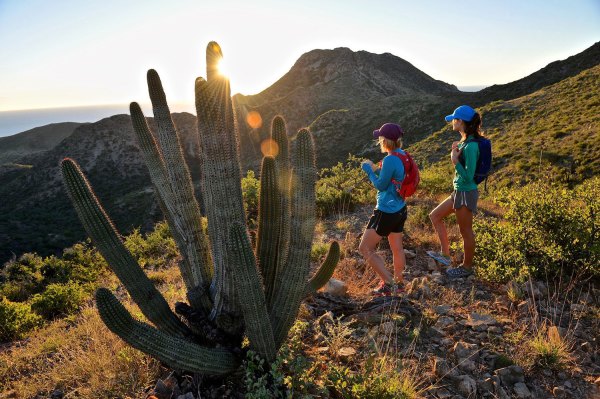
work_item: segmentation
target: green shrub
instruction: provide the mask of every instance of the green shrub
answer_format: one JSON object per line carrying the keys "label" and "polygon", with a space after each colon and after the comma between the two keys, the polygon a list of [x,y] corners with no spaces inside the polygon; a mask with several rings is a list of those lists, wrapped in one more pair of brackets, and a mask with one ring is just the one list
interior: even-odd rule
{"label": "green shrub", "polygon": [[33,294],[39,292],[43,289],[43,277],[40,270],[43,265],[43,259],[35,253],[25,253],[17,260],[13,260],[6,263],[0,275],[0,282],[2,282],[0,289],[0,293],[16,301],[25,301]]}
{"label": "green shrub", "polygon": [[172,261],[179,256],[179,252],[175,242],[172,236],[167,223],[163,221],[156,224],[153,231],[147,234],[145,239],[140,232],[139,229],[135,229],[125,240],[125,245],[137,260],[141,266],[146,268],[157,269],[165,267]]}
{"label": "green shrub", "polygon": [[0,299],[0,342],[8,342],[14,340],[22,339],[27,333],[42,324],[42,318],[31,311],[31,307],[27,304],[23,303],[18,303],[12,302],[5,298]]}
{"label": "green shrub", "polygon": [[66,284],[51,284],[47,286],[44,292],[37,294],[32,298],[31,305],[31,309],[38,314],[49,320],[58,316],[66,316],[75,313],[83,302],[86,297],[86,293],[83,287],[76,283],[71,282]]}
{"label": "green shrub", "polygon": [[335,397],[365,399],[411,399],[419,397],[420,393],[416,381],[416,377],[412,376],[403,370],[387,370],[380,366],[376,370],[371,359],[361,372],[353,372],[348,368],[335,365],[330,368],[327,377],[327,384],[330,390],[334,393]]}
{"label": "green shrub", "polygon": [[77,243],[63,251],[62,260],[68,264],[68,276],[66,280],[61,282],[76,281],[84,283],[94,282],[104,273],[108,271],[108,266],[105,260],[92,244],[88,238],[86,241]]}
{"label": "green shrub", "polygon": [[315,262],[320,260],[325,256],[327,255],[329,248],[329,243],[316,242],[312,244],[311,253],[311,261]]}
{"label": "green shrub", "polygon": [[40,272],[43,278],[43,284],[45,285],[55,283],[64,283],[70,280],[71,274],[71,263],[52,255],[44,259],[43,263],[40,268]]}
{"label": "green shrub", "polygon": [[341,214],[351,211],[359,204],[375,203],[375,199],[376,191],[360,167],[361,161],[357,156],[350,155],[345,163],[338,162],[338,164],[330,168],[325,168],[321,170],[316,186],[316,196],[317,212],[321,217],[336,213]]}
{"label": "green shrub", "polygon": [[424,169],[420,170],[420,182],[418,188],[418,193],[424,192],[433,195],[444,193],[450,193],[453,189],[452,181],[454,174],[454,170],[449,160],[437,163]]}
{"label": "green shrub", "polygon": [[260,180],[255,177],[254,171],[248,169],[246,176],[242,178],[241,184],[244,207],[247,215],[253,219],[256,219],[258,214],[258,208],[260,188]]}
{"label": "green shrub", "polygon": [[521,280],[530,273],[537,276],[553,276],[562,272],[567,275],[600,275],[600,177],[596,177],[571,190],[549,183],[537,182],[517,190],[503,190],[496,200],[507,208],[503,219],[499,220],[475,218],[474,228],[477,238],[476,263],[479,267],[479,273],[482,278],[492,281],[504,281],[514,278]]}
{"label": "green shrub", "polygon": [[24,302],[28,300],[32,294],[33,291],[34,290],[22,283],[18,282],[8,281],[0,285],[0,297],[4,297],[13,302]]}

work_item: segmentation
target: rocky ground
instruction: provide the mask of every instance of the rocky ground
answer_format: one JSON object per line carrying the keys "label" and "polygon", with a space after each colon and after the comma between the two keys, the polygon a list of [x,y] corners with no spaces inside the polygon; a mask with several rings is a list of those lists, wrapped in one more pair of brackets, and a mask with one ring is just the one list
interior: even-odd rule
{"label": "rocky ground", "polygon": [[[407,265],[404,275],[405,291],[397,296],[373,297],[370,292],[377,284],[377,277],[365,265],[357,251],[363,225],[370,211],[366,208],[342,219],[338,217],[325,222],[318,234],[320,242],[328,242],[334,239],[342,243],[343,256],[333,278],[321,291],[306,300],[298,318],[310,325],[302,337],[302,354],[325,373],[333,363],[358,372],[364,369],[364,364],[374,357],[382,358],[407,371],[419,389],[419,398],[600,398],[600,356],[598,345],[600,318],[599,287],[591,282],[567,283],[563,281],[530,281],[519,284],[489,284],[474,276],[453,280],[446,277],[442,267],[426,255],[427,247],[415,244],[409,234],[404,241]],[[196,382],[172,376],[165,381],[160,381],[155,390],[157,398],[193,399],[183,386],[206,386],[206,382]],[[200,397],[244,397],[234,386],[213,386]],[[379,246],[380,253],[391,265],[391,254],[385,239]]]}
{"label": "rocky ground", "polygon": [[[361,353],[367,353],[373,345],[377,350],[402,357],[418,375],[424,398],[600,398],[600,358],[598,339],[600,328],[599,287],[589,282],[569,283],[557,281],[530,281],[520,284],[512,283],[504,285],[487,284],[474,276],[452,280],[446,277],[442,268],[425,254],[427,248],[416,248],[409,238],[404,246],[408,258],[405,273],[406,291],[397,297],[374,298],[368,293],[377,283],[356,252],[361,232],[351,231],[344,239],[345,256],[335,276],[346,283],[327,284],[325,290],[307,301],[307,305],[316,319],[314,324],[346,323],[352,334],[345,347],[339,348],[341,358],[347,357],[349,362],[360,362]],[[384,240],[380,245],[380,252],[391,265],[391,254]],[[317,333],[315,345],[318,352],[320,343]],[[355,284],[360,281],[369,281],[371,285]],[[353,230],[362,226],[357,222]],[[543,350],[549,350],[545,357]]]}

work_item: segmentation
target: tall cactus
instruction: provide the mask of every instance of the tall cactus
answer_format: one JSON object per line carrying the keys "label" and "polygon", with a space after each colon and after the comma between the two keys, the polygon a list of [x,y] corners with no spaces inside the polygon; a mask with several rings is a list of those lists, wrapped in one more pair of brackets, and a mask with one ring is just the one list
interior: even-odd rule
{"label": "tall cactus", "polygon": [[305,128],[298,133],[294,160],[290,163],[288,138],[283,117],[273,119],[271,136],[279,150],[278,154],[263,158],[257,248],[253,249],[248,235],[242,199],[238,138],[228,79],[218,73],[216,66],[222,55],[219,45],[212,41],[207,47],[207,80],[198,77],[195,84],[200,149],[201,191],[208,221],[208,235],[201,229],[201,215],[177,132],[174,126],[159,76],[153,69],[148,72],[148,84],[158,134],[151,131],[137,102],[131,104],[132,123],[161,206],[182,256],[180,269],[187,291],[188,304],[179,304],[176,308],[183,321],[174,313],[125,247],[119,235],[75,161],[68,159],[62,161],[62,174],[70,197],[86,231],[147,318],[155,327],[135,320],[111,292],[102,288],[96,292],[97,305],[102,319],[109,329],[134,347],[157,358],[173,368],[214,375],[229,373],[237,368],[244,356],[241,344],[244,336],[249,339],[250,348],[269,361],[273,360],[296,316],[302,299],[323,285],[331,276],[339,258],[339,244],[333,242],[326,260],[310,281],[310,253],[315,223],[315,190],[316,172],[314,146],[311,134]]}

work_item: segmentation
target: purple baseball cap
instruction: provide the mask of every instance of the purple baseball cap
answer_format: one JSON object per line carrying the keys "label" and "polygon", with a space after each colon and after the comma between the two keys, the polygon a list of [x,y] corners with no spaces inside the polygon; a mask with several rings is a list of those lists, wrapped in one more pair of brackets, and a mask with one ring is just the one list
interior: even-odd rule
{"label": "purple baseball cap", "polygon": [[374,138],[377,138],[381,136],[387,139],[395,141],[404,135],[402,128],[398,125],[393,123],[386,123],[377,130],[373,131]]}

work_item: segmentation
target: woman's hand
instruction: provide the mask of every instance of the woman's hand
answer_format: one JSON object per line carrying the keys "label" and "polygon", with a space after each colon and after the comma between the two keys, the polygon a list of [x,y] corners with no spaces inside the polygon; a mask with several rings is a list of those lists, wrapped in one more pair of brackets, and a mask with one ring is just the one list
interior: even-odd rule
{"label": "woman's hand", "polygon": [[462,151],[457,148],[459,147],[453,147],[451,151],[451,160],[454,165],[456,165],[459,161],[459,156],[461,152]]}
{"label": "woman's hand", "polygon": [[369,170],[369,169],[374,172],[376,169],[376,168],[372,161],[368,160],[364,160],[361,164],[361,168],[366,172],[370,171]]}

